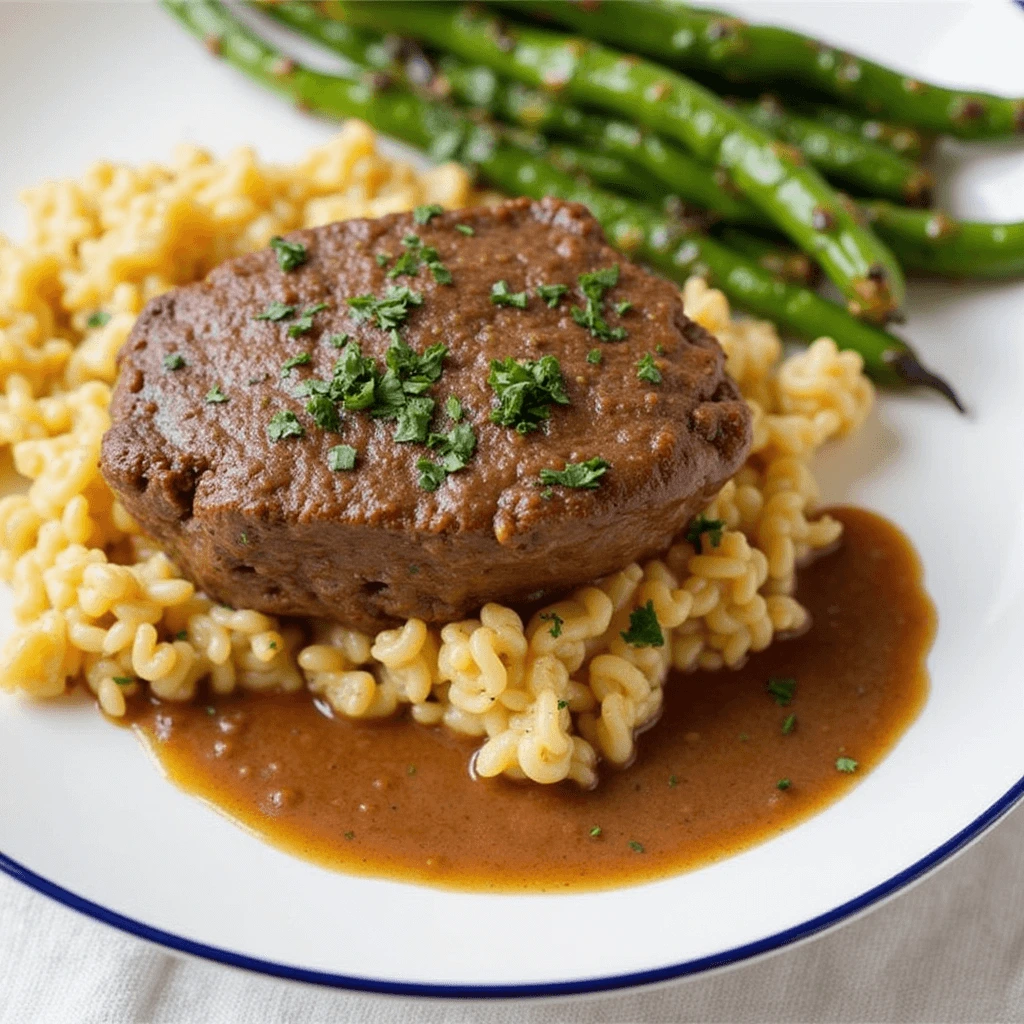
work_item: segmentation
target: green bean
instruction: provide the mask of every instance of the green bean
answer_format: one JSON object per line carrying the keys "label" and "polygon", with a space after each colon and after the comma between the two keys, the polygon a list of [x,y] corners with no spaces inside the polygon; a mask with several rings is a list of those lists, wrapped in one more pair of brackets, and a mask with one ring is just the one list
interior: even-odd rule
{"label": "green bean", "polygon": [[819,122],[787,112],[774,97],[766,96],[756,103],[742,103],[737,105],[748,119],[773,135],[798,147],[808,160],[832,180],[844,184],[859,193],[913,205],[927,205],[934,182],[931,174],[913,162],[880,145],[845,134]]}
{"label": "green bean", "polygon": [[829,45],[801,33],[772,26],[750,25],[738,18],[704,8],[695,8],[675,0],[601,0],[589,3],[549,0],[540,5],[521,0],[511,0],[507,5],[532,14],[541,14],[586,36],[654,57],[684,71],[717,75],[725,80],[811,89],[871,115],[880,116],[930,132],[968,139],[998,139],[1024,132],[1024,99],[951,89],[928,83]]}
{"label": "green bean", "polygon": [[908,269],[950,278],[979,278],[998,279],[1024,275],[1024,221],[1005,224],[959,221],[939,212],[910,210],[882,201],[863,203],[863,209],[868,219],[888,242]]}
{"label": "green bean", "polygon": [[820,269],[806,255],[785,242],[729,225],[724,225],[713,229],[712,234],[733,251],[742,254],[781,280],[813,287],[820,277]]}
{"label": "green bean", "polygon": [[828,334],[838,345],[861,353],[868,373],[886,385],[918,384],[937,390],[962,408],[948,383],[925,369],[906,342],[856,319],[812,291],[780,281],[754,263],[708,237],[687,231],[649,206],[616,195],[568,175],[525,149],[502,140],[496,132],[437,102],[428,100],[391,83],[351,81],[315,72],[289,59],[233,17],[220,0],[162,0],[163,5],[213,52],[258,81],[313,112],[335,118],[360,117],[375,127],[443,159],[456,157],[476,167],[489,182],[508,193],[541,198],[550,195],[585,204],[602,225],[610,241],[625,252],[647,261],[672,279],[683,283],[692,272],[704,272],[738,307],[768,318],[807,340]]}
{"label": "green bean", "polygon": [[911,127],[892,123],[826,104],[795,101],[787,97],[784,105],[794,112],[845,134],[883,146],[902,156],[912,160],[920,160],[929,150],[934,139]]}
{"label": "green bean", "polygon": [[362,0],[333,0],[328,7],[351,25],[402,32],[435,46],[490,66],[500,74],[564,93],[571,100],[620,112],[680,142],[701,159],[725,168],[745,195],[791,239],[818,262],[847,299],[851,313],[880,322],[897,312],[903,301],[904,282],[898,263],[886,247],[848,212],[830,187],[793,147],[772,138],[698,84],[659,66],[593,43],[587,44],[557,32],[518,26],[512,32],[493,17],[474,8],[404,0],[379,3]]}

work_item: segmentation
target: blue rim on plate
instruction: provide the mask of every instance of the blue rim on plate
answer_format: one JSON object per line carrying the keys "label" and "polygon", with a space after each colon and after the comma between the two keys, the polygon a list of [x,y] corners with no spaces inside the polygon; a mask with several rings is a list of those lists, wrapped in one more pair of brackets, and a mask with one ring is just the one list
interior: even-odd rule
{"label": "blue rim on plate", "polygon": [[33,872],[0,852],[0,871],[69,908],[142,939],[207,960],[287,980],[374,994],[460,999],[548,997],[610,991],[672,980],[735,964],[780,949],[842,923],[915,882],[975,840],[1024,799],[1024,777],[976,819],[929,854],[886,881],[830,911],[758,941],[704,957],[651,970],[565,982],[497,985],[474,985],[405,983],[305,969],[249,956],[187,939],[125,916],[82,897]]}

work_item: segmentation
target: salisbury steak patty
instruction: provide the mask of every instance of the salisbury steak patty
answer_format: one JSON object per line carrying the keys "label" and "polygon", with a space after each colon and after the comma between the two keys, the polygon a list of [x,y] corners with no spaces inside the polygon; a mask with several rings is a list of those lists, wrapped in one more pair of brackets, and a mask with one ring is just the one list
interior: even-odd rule
{"label": "salisbury steak patty", "polygon": [[[597,222],[579,204],[519,201],[454,213],[350,221],[288,235],[300,248],[261,251],[221,265],[204,280],[150,302],[123,350],[102,457],[102,473],[130,512],[203,590],[221,602],[276,614],[328,616],[368,631],[411,615],[435,622],[463,618],[488,600],[514,602],[542,593],[560,592],[661,550],[742,463],[750,443],[750,412],[723,371],[723,354],[713,337],[685,317],[676,287],[630,264],[606,245]],[[492,360],[538,361],[547,355],[558,359],[567,403],[553,399],[554,385],[517,413],[515,388],[500,403],[508,422],[540,426],[525,433],[491,419],[499,397],[488,381]],[[610,466],[586,488],[539,482],[540,472],[596,459]],[[426,435],[430,398],[429,430],[447,436],[458,416],[456,397],[477,440],[469,456],[465,426],[452,446],[395,440]],[[386,354],[397,338],[419,354],[438,344],[448,347],[443,362],[390,358],[395,371],[384,377]],[[354,299],[404,287],[414,292],[384,306]],[[577,278],[597,270],[604,279],[586,300]],[[429,468],[447,455],[454,472]],[[568,285],[561,296],[538,286]],[[625,330],[625,340],[599,340]]]}

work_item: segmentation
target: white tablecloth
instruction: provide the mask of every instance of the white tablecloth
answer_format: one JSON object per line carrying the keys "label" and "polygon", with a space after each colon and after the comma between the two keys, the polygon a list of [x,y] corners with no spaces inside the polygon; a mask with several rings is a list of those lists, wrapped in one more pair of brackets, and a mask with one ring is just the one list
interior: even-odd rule
{"label": "white tablecloth", "polygon": [[911,890],[849,926],[762,961],[711,976],[654,989],[536,1004],[463,1004],[371,997],[299,986],[170,955],[63,908],[0,875],[0,1024],[141,1024],[145,1022],[260,1024],[267,1022],[366,1022],[388,1024],[450,1021],[483,1024],[551,1024],[557,1022],[814,1021],[1024,1021],[1024,808],[1019,809],[965,854]]}

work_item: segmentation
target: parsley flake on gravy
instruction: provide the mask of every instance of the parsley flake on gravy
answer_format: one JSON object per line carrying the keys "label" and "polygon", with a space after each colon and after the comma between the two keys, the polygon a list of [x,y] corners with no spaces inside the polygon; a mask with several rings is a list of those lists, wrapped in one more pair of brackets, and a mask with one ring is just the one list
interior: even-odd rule
{"label": "parsley flake on gravy", "polygon": [[490,294],[490,302],[495,305],[514,307],[520,309],[526,309],[528,304],[528,296],[526,290],[516,293],[510,291],[506,281],[503,279],[493,283]]}
{"label": "parsley flake on gravy", "polygon": [[348,471],[354,469],[356,463],[357,453],[355,448],[349,445],[338,445],[330,449],[328,453],[328,466],[333,471]]}
{"label": "parsley flake on gravy", "polygon": [[553,612],[541,613],[540,618],[543,621],[549,621],[552,623],[549,629],[550,635],[554,638],[558,638],[561,634],[564,621],[557,613]]}
{"label": "parsley flake on gravy", "polygon": [[795,713],[792,713],[786,717],[782,724],[781,730],[784,735],[788,735],[792,733],[796,725],[796,717]]}
{"label": "parsley flake on gravy", "polygon": [[562,296],[566,294],[569,290],[568,286],[561,284],[543,284],[535,287],[534,290],[538,297],[546,303],[549,308],[556,308]]}
{"label": "parsley flake on gravy", "polygon": [[795,693],[796,683],[795,679],[784,677],[770,677],[767,682],[766,688],[768,693],[772,696],[777,704],[784,707],[790,704]]}
{"label": "parsley flake on gravy", "polygon": [[466,236],[471,237],[475,236],[475,231],[469,224],[455,224],[455,230]]}
{"label": "parsley flake on gravy", "polygon": [[366,294],[349,298],[347,302],[357,320],[364,321],[373,320],[381,330],[391,330],[400,327],[410,315],[412,308],[421,306],[423,302],[422,295],[404,286],[389,286],[381,299],[371,294]]}
{"label": "parsley flake on gravy", "polygon": [[430,492],[437,490],[445,480],[447,474],[443,467],[429,459],[421,459],[417,461],[416,467],[420,474],[418,481],[420,487],[424,490]]}
{"label": "parsley flake on gravy", "polygon": [[620,633],[623,640],[631,646],[636,647],[664,647],[664,636],[657,618],[654,608],[653,600],[649,600],[646,604],[633,610],[630,615],[630,622],[629,629]]}
{"label": "parsley flake on gravy", "polygon": [[350,337],[348,333],[333,334],[328,340],[328,343],[333,347],[339,350],[343,348],[348,341]]}
{"label": "parsley flake on gravy", "polygon": [[609,463],[598,457],[579,463],[566,463],[565,468],[561,470],[540,469],[539,478],[542,485],[557,485],[575,489],[595,489],[600,485],[601,479],[610,467]]}
{"label": "parsley flake on gravy", "polygon": [[318,428],[331,432],[337,432],[340,428],[340,417],[335,403],[326,395],[313,395],[304,407]]}
{"label": "parsley flake on gravy", "polygon": [[458,397],[454,395],[450,395],[447,399],[445,405],[445,410],[448,417],[454,422],[458,423],[463,417],[463,409],[462,404]]}
{"label": "parsley flake on gravy", "polygon": [[846,757],[839,757],[835,763],[837,770],[844,773],[854,773],[858,768],[858,762],[852,758]]}
{"label": "parsley flake on gravy", "polygon": [[586,300],[586,305],[582,308],[575,306],[571,307],[570,312],[575,322],[590,331],[593,336],[602,341],[623,341],[629,334],[623,327],[610,328],[603,316],[604,294],[618,283],[619,275],[619,264],[613,266],[596,271],[579,275],[578,285]]}
{"label": "parsley flake on gravy", "polygon": [[614,304],[614,309],[617,315],[621,316],[633,308],[633,303],[629,301],[620,301]]}
{"label": "parsley flake on gravy", "polygon": [[296,322],[289,327],[287,332],[289,338],[295,338],[312,330],[313,324],[313,318],[316,313],[328,308],[328,304],[321,302],[309,307],[302,312]]}
{"label": "parsley flake on gravy", "polygon": [[640,357],[636,365],[638,378],[656,385],[662,383],[662,375],[655,362],[654,356],[649,352]]}
{"label": "parsley flake on gravy", "polygon": [[282,377],[287,376],[291,371],[295,367],[311,363],[311,356],[309,352],[302,352],[286,360],[282,365],[280,373]]}
{"label": "parsley flake on gravy", "polygon": [[219,384],[215,384],[207,393],[204,400],[209,404],[221,404],[229,401],[228,396],[223,393]]}
{"label": "parsley flake on gravy", "polygon": [[294,270],[303,264],[308,260],[308,253],[304,244],[297,242],[290,242],[278,235],[270,239],[270,248],[274,250],[280,270],[287,272]]}
{"label": "parsley flake on gravy", "polygon": [[492,422],[511,427],[522,435],[538,429],[543,421],[550,418],[552,404],[569,405],[559,361],[553,355],[546,355],[537,360],[525,360],[520,362],[511,357],[501,360],[492,360],[487,382],[495,392],[498,400],[490,415]]}
{"label": "parsley flake on gravy", "polygon": [[305,435],[305,430],[294,413],[289,410],[281,410],[274,414],[267,426],[267,434],[270,441],[277,442],[289,438],[299,438]]}
{"label": "parsley flake on gravy", "polygon": [[183,368],[187,365],[185,359],[178,353],[168,353],[163,357],[162,364],[165,370],[171,371],[175,371]]}
{"label": "parsley flake on gravy", "polygon": [[413,442],[422,443],[426,441],[429,430],[429,424],[434,410],[434,399],[427,397],[412,397],[407,399],[397,413],[397,423],[393,438],[397,442]]}
{"label": "parsley flake on gravy", "polygon": [[702,553],[702,542],[704,535],[707,535],[713,547],[718,547],[721,542],[724,529],[726,525],[723,520],[711,519],[702,514],[692,521],[686,530],[685,539],[693,545],[698,554]]}
{"label": "parsley flake on gravy", "polygon": [[431,246],[424,246],[418,235],[410,234],[401,239],[406,250],[398,259],[393,267],[388,273],[388,277],[392,279],[401,275],[416,276],[423,265],[427,266],[437,283],[447,285],[452,283],[452,275],[440,258],[438,250]]}
{"label": "parsley flake on gravy", "polygon": [[790,778],[782,778],[777,782],[776,787],[781,791],[787,790],[792,786]]}
{"label": "parsley flake on gravy", "polygon": [[602,832],[601,826],[594,825],[589,831],[589,836],[592,838],[597,838],[601,836]]}
{"label": "parsley flake on gravy", "polygon": [[415,223],[422,226],[427,224],[435,217],[441,215],[444,211],[442,206],[438,204],[416,206],[413,211],[413,218]]}
{"label": "parsley flake on gravy", "polygon": [[603,357],[600,348],[593,348],[587,354],[586,359],[587,363],[594,365],[601,365]]}
{"label": "parsley flake on gravy", "polygon": [[375,254],[375,261],[380,268],[386,267],[389,262],[393,258],[391,253],[384,251],[380,251]]}
{"label": "parsley flake on gravy", "polygon": [[634,840],[630,840],[628,844],[631,850],[636,853],[644,853],[645,849],[643,845],[639,842]]}
{"label": "parsley flake on gravy", "polygon": [[111,314],[101,310],[92,313],[86,320],[86,327],[90,329],[100,328],[106,326],[111,321]]}
{"label": "parsley flake on gravy", "polygon": [[275,300],[270,303],[263,312],[255,315],[253,319],[260,321],[266,321],[277,322],[291,318],[295,313],[298,307]]}

